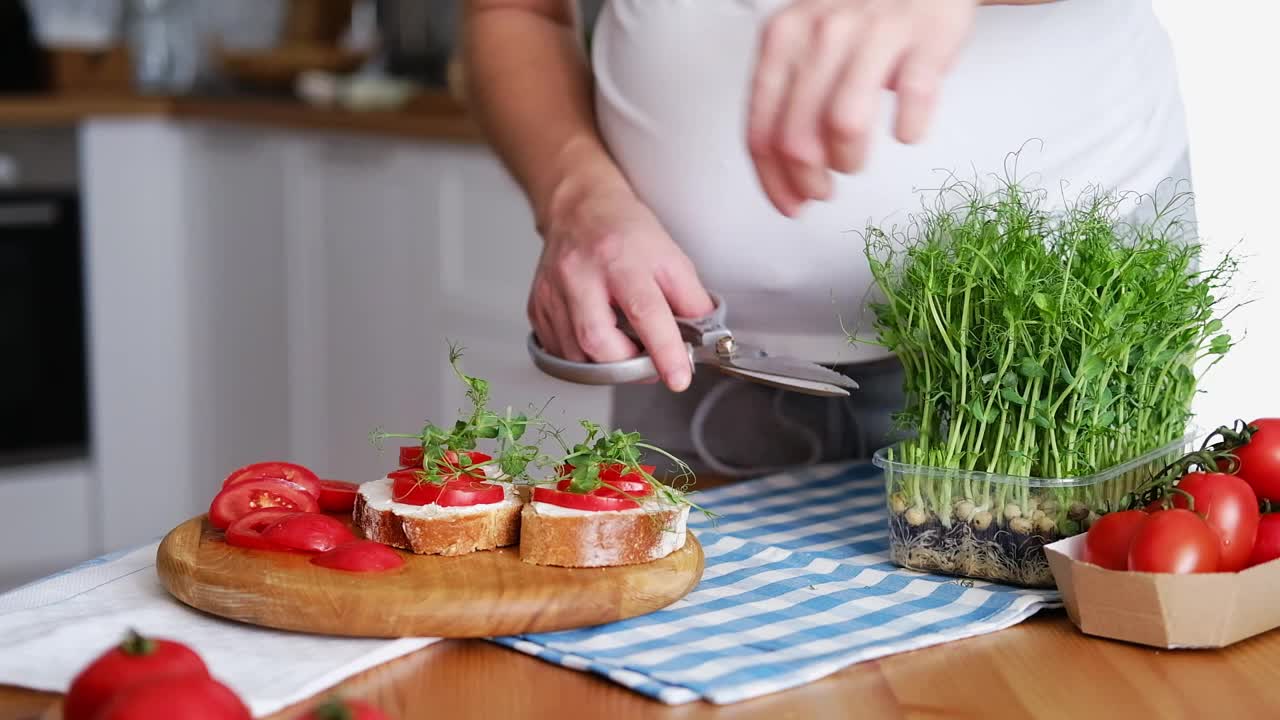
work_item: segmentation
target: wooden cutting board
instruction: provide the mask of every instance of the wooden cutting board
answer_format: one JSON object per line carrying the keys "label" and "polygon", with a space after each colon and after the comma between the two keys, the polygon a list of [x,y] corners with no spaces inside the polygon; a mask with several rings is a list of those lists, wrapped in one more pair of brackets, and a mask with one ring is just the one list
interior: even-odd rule
{"label": "wooden cutting board", "polygon": [[399,568],[385,572],[356,573],[327,569],[311,564],[308,555],[238,548],[227,545],[203,515],[179,525],[162,540],[157,553],[157,571],[162,584],[178,601],[220,617],[273,628],[322,634],[369,637],[483,637],[578,628],[612,622],[660,610],[688,594],[699,584],[705,563],[702,549],[691,532],[683,549],[652,563],[612,568],[560,568],[531,565],[520,560],[515,546],[456,557],[424,556],[402,553],[407,562]]}

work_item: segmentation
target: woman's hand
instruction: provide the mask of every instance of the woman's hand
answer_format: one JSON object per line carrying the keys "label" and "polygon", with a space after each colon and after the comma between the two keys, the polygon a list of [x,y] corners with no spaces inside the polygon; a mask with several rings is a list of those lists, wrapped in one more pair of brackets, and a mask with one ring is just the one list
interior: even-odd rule
{"label": "woman's hand", "polygon": [[883,89],[893,90],[898,100],[894,135],[905,144],[919,141],[926,131],[943,76],[969,34],[979,0],[794,0],[767,21],[752,84],[748,124],[748,142],[763,190],[781,213],[793,217],[806,201],[829,199],[832,189],[831,171],[851,174],[864,165]]}
{"label": "woman's hand", "polygon": [[693,374],[674,315],[694,317],[708,314],[714,307],[689,258],[680,250],[650,210],[624,185],[588,181],[559,187],[543,230],[544,246],[531,289],[527,311],[538,340],[552,354],[574,361],[610,362],[631,358],[638,352],[634,343],[617,328],[614,306],[622,310],[652,358],[662,381],[675,391],[686,390]]}

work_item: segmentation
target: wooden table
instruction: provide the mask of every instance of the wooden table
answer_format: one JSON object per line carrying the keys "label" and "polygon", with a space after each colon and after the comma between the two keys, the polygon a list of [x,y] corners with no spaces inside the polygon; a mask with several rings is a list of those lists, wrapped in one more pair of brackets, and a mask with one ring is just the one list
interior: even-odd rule
{"label": "wooden table", "polygon": [[[1122,712],[1140,718],[1275,718],[1280,712],[1280,632],[1271,632],[1220,651],[1162,651],[1091,638],[1078,633],[1061,612],[1046,612],[1016,627],[992,634],[853,666],[815,683],[723,708],[701,702],[669,708],[590,674],[565,669],[483,641],[443,641],[349,679],[339,686],[341,692],[375,702],[396,718],[576,718],[706,720],[770,720],[820,718],[1068,718],[1082,720],[1119,717]],[[0,687],[0,719],[57,717],[58,696]],[[271,717],[294,719],[306,709],[296,707]]]}
{"label": "wooden table", "polygon": [[[591,674],[566,669],[484,641],[442,641],[346,680],[337,687],[340,692],[373,701],[395,718],[504,719],[556,717],[577,718],[701,720],[772,720],[820,718],[1062,718],[1092,720],[1131,714],[1139,718],[1280,718],[1280,629],[1217,651],[1164,651],[1082,635],[1060,611],[1045,611],[1012,629],[858,664],[809,685],[724,707],[699,702],[670,708]],[[57,696],[0,686],[0,720],[59,717]],[[296,718],[307,710],[305,703],[271,717],[275,720]],[[700,488],[722,484],[721,480],[699,477]]]}

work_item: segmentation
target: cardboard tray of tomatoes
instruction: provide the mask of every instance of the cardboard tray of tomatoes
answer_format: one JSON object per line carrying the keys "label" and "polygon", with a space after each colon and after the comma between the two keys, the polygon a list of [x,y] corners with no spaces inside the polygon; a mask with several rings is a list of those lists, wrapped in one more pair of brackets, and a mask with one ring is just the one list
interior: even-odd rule
{"label": "cardboard tray of tomatoes", "polygon": [[1124,508],[1103,515],[1085,532],[1044,547],[1070,620],[1086,634],[1163,648],[1220,648],[1280,627],[1280,605],[1274,599],[1280,587],[1280,417],[1220,428],[1200,449],[1169,465]]}

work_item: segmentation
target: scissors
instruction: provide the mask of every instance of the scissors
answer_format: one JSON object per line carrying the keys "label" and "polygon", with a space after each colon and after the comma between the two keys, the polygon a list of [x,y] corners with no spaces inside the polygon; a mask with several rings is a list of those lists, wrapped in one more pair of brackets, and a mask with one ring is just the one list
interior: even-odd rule
{"label": "scissors", "polygon": [[[715,309],[703,318],[675,318],[692,365],[708,365],[728,375],[767,385],[812,395],[828,397],[848,397],[850,390],[860,386],[849,377],[818,364],[789,357],[771,355],[761,348],[738,342],[725,324],[727,308],[720,295],[711,292]],[[659,375],[647,352],[623,361],[598,363],[569,361],[551,354],[541,347],[534,333],[530,333],[527,346],[535,365],[546,374],[579,384],[606,385],[639,382],[656,379]],[[639,344],[638,335],[623,315],[618,312],[618,328]]]}

